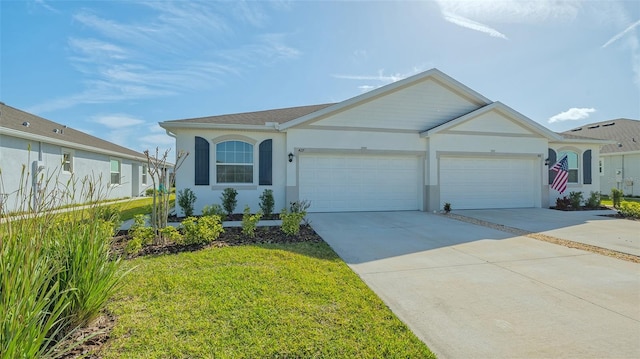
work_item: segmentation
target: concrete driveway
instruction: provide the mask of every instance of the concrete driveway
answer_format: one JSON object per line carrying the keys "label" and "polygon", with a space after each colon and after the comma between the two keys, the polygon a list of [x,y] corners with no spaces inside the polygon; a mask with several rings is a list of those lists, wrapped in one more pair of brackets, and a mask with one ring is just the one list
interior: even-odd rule
{"label": "concrete driveway", "polygon": [[308,216],[313,227],[345,261],[430,348],[441,358],[640,358],[640,265],[592,253],[518,236],[424,212],[376,212],[372,213],[315,213]]}

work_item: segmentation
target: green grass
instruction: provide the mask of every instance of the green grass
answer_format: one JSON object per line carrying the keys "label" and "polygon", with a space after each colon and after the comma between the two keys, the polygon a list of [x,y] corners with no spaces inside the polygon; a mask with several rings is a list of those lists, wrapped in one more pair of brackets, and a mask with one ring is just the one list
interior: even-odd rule
{"label": "green grass", "polygon": [[325,243],[301,243],[297,244],[212,248],[196,252],[136,259],[124,265],[137,268],[125,278],[123,286],[109,305],[109,309],[118,317],[111,339],[101,353],[106,358],[374,358],[431,358],[435,356],[337,256]]}
{"label": "green grass", "polygon": [[[135,215],[140,214],[151,214],[151,206],[153,202],[153,197],[143,197],[145,198],[134,199],[124,202],[112,205],[117,207],[120,213],[120,220],[123,221],[134,218]],[[169,201],[169,207],[173,209],[175,198],[175,194],[170,194]]]}

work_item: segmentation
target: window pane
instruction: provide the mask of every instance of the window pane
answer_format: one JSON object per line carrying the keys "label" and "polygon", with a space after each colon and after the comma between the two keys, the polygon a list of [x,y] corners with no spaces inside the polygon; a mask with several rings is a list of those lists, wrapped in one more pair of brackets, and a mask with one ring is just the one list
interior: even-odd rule
{"label": "window pane", "polygon": [[577,183],[578,181],[578,170],[576,169],[570,169],[568,173],[568,182],[571,183]]}
{"label": "window pane", "polygon": [[217,165],[216,168],[217,175],[216,178],[218,183],[253,183],[253,165]]}
{"label": "window pane", "polygon": [[111,160],[111,172],[119,172],[119,161],[115,160]]}
{"label": "window pane", "polygon": [[120,184],[120,177],[119,173],[111,173],[111,184]]}

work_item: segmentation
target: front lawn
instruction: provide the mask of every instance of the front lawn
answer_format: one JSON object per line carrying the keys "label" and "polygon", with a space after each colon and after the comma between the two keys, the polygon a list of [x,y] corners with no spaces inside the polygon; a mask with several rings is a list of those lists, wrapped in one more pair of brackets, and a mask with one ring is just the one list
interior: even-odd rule
{"label": "front lawn", "polygon": [[126,262],[125,267],[137,267],[125,278],[123,286],[108,306],[117,317],[117,323],[111,334],[111,339],[100,352],[104,358],[276,358],[435,358],[429,350],[346,265],[325,243],[295,243],[289,244],[252,245],[216,248],[212,247],[196,252],[140,258]]}

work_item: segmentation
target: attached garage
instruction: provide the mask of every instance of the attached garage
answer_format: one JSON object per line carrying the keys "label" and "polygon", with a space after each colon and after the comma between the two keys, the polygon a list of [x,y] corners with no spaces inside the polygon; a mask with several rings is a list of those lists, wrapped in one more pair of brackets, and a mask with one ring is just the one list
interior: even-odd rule
{"label": "attached garage", "polygon": [[413,210],[419,210],[420,187],[422,183],[420,157],[416,156],[341,154],[300,154],[298,166],[299,176],[299,199],[312,201],[309,211],[314,212]]}
{"label": "attached garage", "polygon": [[536,200],[540,195],[536,189],[540,188],[541,170],[537,169],[539,161],[535,158],[493,158],[479,157],[475,158],[461,157],[441,157],[439,162],[440,170],[440,199],[442,203],[449,202],[454,209],[509,208],[540,207]]}

